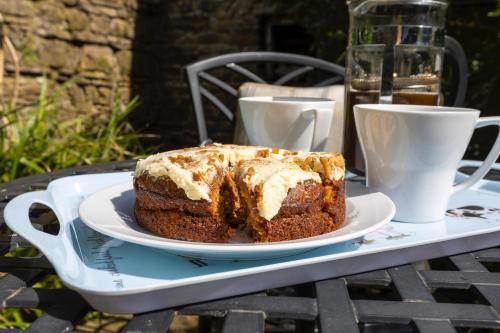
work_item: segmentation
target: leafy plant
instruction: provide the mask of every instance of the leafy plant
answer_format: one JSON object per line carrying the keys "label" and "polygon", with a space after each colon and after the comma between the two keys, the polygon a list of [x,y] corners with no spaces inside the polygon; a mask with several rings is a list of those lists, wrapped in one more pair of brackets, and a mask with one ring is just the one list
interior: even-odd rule
{"label": "leafy plant", "polygon": [[139,140],[140,136],[125,119],[138,106],[138,99],[134,98],[128,104],[123,105],[117,96],[114,100],[108,120],[87,114],[68,118],[64,113],[60,103],[60,96],[73,82],[68,82],[62,85],[50,96],[47,91],[47,80],[43,78],[38,101],[35,105],[18,110],[7,107],[7,111],[0,115],[0,180],[7,181],[20,177],[36,173],[41,173],[83,164],[90,164],[130,158],[136,158],[146,153]]}

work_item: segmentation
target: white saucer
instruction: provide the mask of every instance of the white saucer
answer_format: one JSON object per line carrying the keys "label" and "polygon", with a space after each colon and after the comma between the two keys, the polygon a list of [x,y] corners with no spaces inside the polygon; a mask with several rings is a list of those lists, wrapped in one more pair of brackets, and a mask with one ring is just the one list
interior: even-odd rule
{"label": "white saucer", "polygon": [[257,259],[278,257],[291,255],[306,251],[323,246],[343,242],[360,237],[381,227],[389,222],[395,214],[395,206],[390,199],[381,193],[370,194],[347,199],[347,221],[343,227],[333,232],[313,237],[296,240],[268,243],[235,242],[235,239],[229,243],[209,243],[185,241],[166,238],[155,235],[139,226],[135,219],[133,210],[135,199],[135,195],[131,181],[125,183],[109,187],[94,193],[81,202],[79,209],[79,214],[83,222],[91,228],[106,235],[125,241],[151,247],[159,248],[182,255],[202,258],[221,259]]}

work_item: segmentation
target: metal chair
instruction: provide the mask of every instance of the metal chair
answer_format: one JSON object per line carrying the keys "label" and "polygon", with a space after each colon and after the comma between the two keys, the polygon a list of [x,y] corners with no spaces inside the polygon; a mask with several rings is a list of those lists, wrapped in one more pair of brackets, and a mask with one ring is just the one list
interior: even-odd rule
{"label": "metal chair", "polygon": [[[207,72],[217,69],[224,69],[238,74],[248,81],[278,85],[288,84],[306,74],[315,71],[321,71],[330,76],[317,83],[310,84],[311,86],[320,87],[343,82],[345,75],[345,70],[342,66],[316,58],[296,54],[272,52],[242,52],[218,56],[193,63],[185,67],[186,74],[192,99],[198,130],[200,142],[205,142],[208,138],[206,122],[202,98],[204,97],[212,104],[231,122],[234,118],[234,112],[229,108],[213,93],[202,84],[207,83],[212,85],[236,99],[238,95],[238,89]],[[456,91],[452,98],[454,102],[449,104],[456,106],[462,106],[464,102],[468,79],[467,64],[465,53],[458,41],[450,36],[445,36],[445,45],[446,62],[451,64],[453,68],[453,86],[458,88],[451,90]],[[251,63],[264,64],[287,64],[297,67],[273,80],[266,80],[242,65]]]}
{"label": "metal chair", "polygon": [[[307,56],[286,53],[270,52],[244,52],[240,53],[232,53],[211,58],[188,65],[185,69],[195,112],[200,142],[204,142],[208,137],[202,98],[204,97],[223,113],[231,122],[234,118],[234,113],[221,100],[201,84],[203,80],[219,88],[236,99],[238,95],[237,89],[206,71],[222,68],[235,72],[243,77],[248,81],[278,85],[282,85],[287,84],[305,74],[317,70],[328,74],[330,76],[311,86],[320,87],[343,82],[345,74],[345,69],[341,66],[319,59]],[[292,70],[275,80],[269,81],[246,68],[240,65],[244,63],[256,63],[267,64],[271,63],[280,64],[286,64],[298,67]]]}

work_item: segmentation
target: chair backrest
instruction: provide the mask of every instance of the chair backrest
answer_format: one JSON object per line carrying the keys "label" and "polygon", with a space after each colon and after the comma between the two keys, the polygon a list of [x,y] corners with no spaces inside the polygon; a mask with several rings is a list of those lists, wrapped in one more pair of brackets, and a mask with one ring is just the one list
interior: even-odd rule
{"label": "chair backrest", "polygon": [[[207,72],[215,69],[222,68],[235,72],[245,78],[246,81],[284,85],[293,81],[306,74],[316,70],[326,73],[328,76],[320,81],[312,85],[319,87],[330,85],[343,82],[345,74],[345,69],[341,66],[319,59],[307,56],[287,53],[269,52],[243,52],[241,53],[233,53],[219,56],[200,61],[189,65],[185,68],[196,118],[200,142],[205,141],[208,137],[204,111],[202,98],[204,97],[209,101],[226,116],[229,120],[233,120],[234,116],[233,111],[229,108],[215,95],[211,92],[202,84],[204,81],[216,87],[235,98],[239,97],[237,88],[233,87],[228,83]],[[245,67],[241,64],[252,64],[269,64],[269,63],[290,65],[295,68],[276,79],[268,82],[256,73]]]}

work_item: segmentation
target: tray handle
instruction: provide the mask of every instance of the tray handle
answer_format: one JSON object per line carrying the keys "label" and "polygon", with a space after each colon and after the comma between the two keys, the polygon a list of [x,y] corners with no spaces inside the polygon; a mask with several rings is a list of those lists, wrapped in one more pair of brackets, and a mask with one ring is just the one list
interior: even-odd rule
{"label": "tray handle", "polygon": [[29,217],[29,209],[33,204],[38,203],[48,206],[56,215],[59,221],[61,220],[56,209],[54,209],[52,199],[50,195],[47,191],[35,191],[22,194],[16,197],[8,203],[4,210],[4,215],[6,223],[8,227],[27,240],[45,254],[53,251],[58,243],[60,236],[63,231],[63,227],[62,224],[57,236],[46,233],[33,227]]}
{"label": "tray handle", "polygon": [[[456,184],[453,188],[453,193],[455,193],[465,189],[471,186],[484,177],[493,166],[500,153],[500,133],[499,133],[494,144],[486,158],[476,171],[465,180],[460,183]],[[479,119],[475,128],[478,128],[495,125],[500,127],[500,117],[485,117]]]}
{"label": "tray handle", "polygon": [[[22,194],[16,197],[8,203],[4,210],[4,215],[6,223],[11,229],[24,238],[40,250],[53,265],[57,273],[60,277],[64,276],[63,280],[69,280],[78,281],[77,279],[81,278],[81,259],[74,251],[71,238],[66,234],[70,232],[60,213],[55,207],[51,194],[47,191],[35,191]],[[29,216],[29,208],[35,203],[44,204],[52,210],[56,216],[60,224],[60,229],[58,235],[52,235],[36,229],[31,223]]]}

